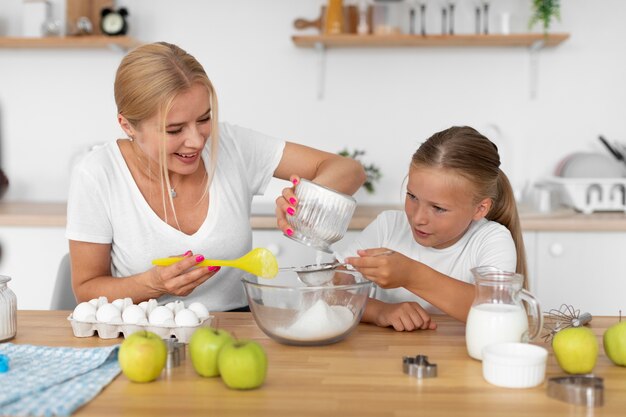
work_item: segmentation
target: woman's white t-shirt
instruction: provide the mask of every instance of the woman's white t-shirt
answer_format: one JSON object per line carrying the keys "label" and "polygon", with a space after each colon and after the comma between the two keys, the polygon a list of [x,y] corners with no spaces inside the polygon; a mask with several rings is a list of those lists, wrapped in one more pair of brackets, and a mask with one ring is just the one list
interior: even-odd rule
{"label": "woman's white t-shirt", "polygon": [[[357,250],[383,247],[393,250],[422,263],[441,273],[464,282],[473,283],[474,279],[470,270],[474,267],[488,265],[507,271],[515,271],[517,256],[514,242],[508,229],[499,223],[483,219],[473,222],[460,240],[448,248],[440,249],[421,246],[413,237],[406,215],[403,211],[384,211],[358,235],[358,237],[339,255],[346,256],[356,256]],[[376,287],[375,298],[388,303],[396,303],[410,301],[417,302],[428,311],[432,313],[441,313],[441,311],[415,294],[403,288],[385,289]]]}
{"label": "woman's white t-shirt", "polygon": [[[152,259],[182,254],[189,250],[196,254],[203,254],[206,259],[235,259],[247,253],[252,247],[252,233],[250,223],[250,213],[253,196],[263,194],[282,157],[285,142],[242,127],[221,123],[216,168],[209,192],[210,202],[206,219],[195,234],[188,235],[167,224],[156,215],[144,198],[133,179],[117,143],[113,142],[96,147],[77,164],[72,175],[68,203],[66,237],[71,240],[104,244],[111,244],[112,276],[125,277],[144,272],[152,267]],[[241,278],[249,274],[237,269],[223,267],[219,272],[186,297],[163,296],[158,299],[160,304],[181,298],[186,304],[196,301],[202,302],[212,311],[224,311],[247,305]],[[201,156],[209,173],[210,153],[208,140]]]}

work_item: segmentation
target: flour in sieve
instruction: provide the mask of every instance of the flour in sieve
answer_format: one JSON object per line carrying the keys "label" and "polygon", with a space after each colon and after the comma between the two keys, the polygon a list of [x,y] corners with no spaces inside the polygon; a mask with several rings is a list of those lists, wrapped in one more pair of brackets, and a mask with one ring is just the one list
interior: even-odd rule
{"label": "flour in sieve", "polygon": [[349,330],[353,323],[354,319],[354,315],[348,307],[336,305],[330,306],[323,300],[319,299],[307,310],[302,313],[294,323],[287,327],[281,327],[274,329],[277,335],[291,340],[308,341],[325,340],[340,335]]}

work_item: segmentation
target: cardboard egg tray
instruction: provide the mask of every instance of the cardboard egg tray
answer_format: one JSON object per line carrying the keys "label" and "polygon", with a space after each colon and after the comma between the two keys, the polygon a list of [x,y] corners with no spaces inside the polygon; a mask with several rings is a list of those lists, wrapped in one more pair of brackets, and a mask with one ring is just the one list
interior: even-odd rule
{"label": "cardboard egg tray", "polygon": [[124,338],[135,332],[144,330],[150,331],[158,335],[164,339],[175,337],[180,343],[187,343],[196,329],[200,327],[206,327],[210,326],[213,320],[213,316],[209,316],[201,321],[200,323],[194,326],[171,326],[145,325],[127,324],[123,323],[117,324],[98,322],[89,322],[74,320],[71,314],[68,318],[71,324],[74,336],[77,337],[89,337],[94,336],[97,332],[98,338],[107,339],[118,338],[121,332]]}

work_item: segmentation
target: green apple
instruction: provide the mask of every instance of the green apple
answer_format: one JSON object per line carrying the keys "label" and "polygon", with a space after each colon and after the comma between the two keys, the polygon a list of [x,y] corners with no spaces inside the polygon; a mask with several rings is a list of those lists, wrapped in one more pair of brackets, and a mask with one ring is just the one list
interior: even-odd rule
{"label": "green apple", "polygon": [[603,339],[605,353],[614,364],[622,366],[626,366],[626,320],[615,324],[610,327],[604,332]]}
{"label": "green apple", "polygon": [[118,361],[124,375],[130,380],[136,382],[149,382],[158,378],[166,364],[167,356],[167,348],[165,342],[155,333],[148,331],[138,331],[128,336],[123,342],[120,347],[118,355]]}
{"label": "green apple", "polygon": [[189,343],[189,350],[192,363],[195,370],[198,374],[204,377],[212,377],[220,375],[218,367],[218,355],[223,346],[233,340],[232,336],[225,330],[208,327],[200,327],[193,333]]}
{"label": "green apple", "polygon": [[266,354],[262,346],[253,341],[247,340],[235,340],[225,345],[221,350],[218,359],[218,364],[222,379],[227,387],[235,389],[253,389],[262,385],[266,376],[268,363]]}
{"label": "green apple", "polygon": [[597,360],[599,348],[598,342],[594,333],[588,327],[574,327],[561,330],[554,337],[552,345],[559,366],[566,372],[572,374],[583,374],[590,373],[595,366]]}

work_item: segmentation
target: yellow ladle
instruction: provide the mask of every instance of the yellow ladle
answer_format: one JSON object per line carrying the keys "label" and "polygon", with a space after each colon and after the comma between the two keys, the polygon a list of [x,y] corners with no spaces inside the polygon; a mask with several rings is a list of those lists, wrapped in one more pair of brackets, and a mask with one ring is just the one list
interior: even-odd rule
{"label": "yellow ladle", "polygon": [[[278,273],[278,263],[272,252],[264,248],[255,248],[240,258],[233,260],[205,260],[195,265],[198,266],[220,266],[231,267],[243,270],[259,277],[266,278],[274,278]],[[182,257],[170,257],[152,260],[152,264],[159,266],[168,266],[185,259]]]}

